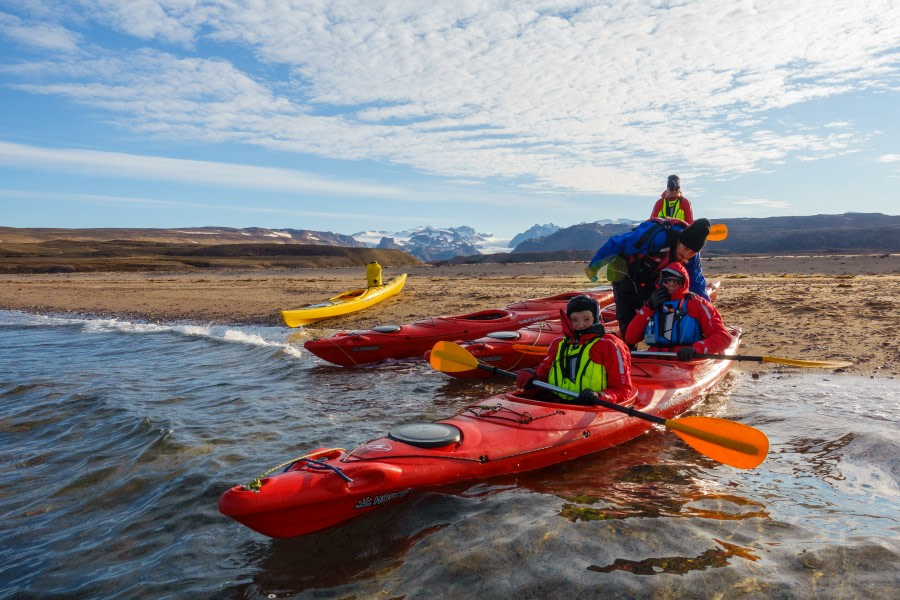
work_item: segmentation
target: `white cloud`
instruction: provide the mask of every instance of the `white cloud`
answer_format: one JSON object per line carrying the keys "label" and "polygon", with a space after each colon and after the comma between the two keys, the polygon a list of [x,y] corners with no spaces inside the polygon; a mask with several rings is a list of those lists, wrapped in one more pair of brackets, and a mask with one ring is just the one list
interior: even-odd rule
{"label": "white cloud", "polygon": [[876,159],[876,162],[883,163],[889,163],[900,162],[900,154],[887,154],[881,156]]}
{"label": "white cloud", "polygon": [[125,2],[118,0],[86,0],[81,3],[86,13],[92,16],[102,23],[143,40],[159,39],[168,42],[181,44],[191,47],[196,38],[196,32],[212,11],[212,7],[204,3],[187,0],[129,0]]}
{"label": "white cloud", "polygon": [[203,161],[176,159],[162,157],[87,150],[42,148],[0,141],[0,165],[31,168],[67,170],[111,177],[124,177],[208,184],[230,187],[338,196],[377,197],[403,200],[409,196],[409,191],[393,186],[337,181],[294,170]]}
{"label": "white cloud", "polygon": [[768,199],[744,199],[746,200],[735,201],[734,204],[778,209],[788,208],[791,205],[788,202]]}
{"label": "white cloud", "polygon": [[328,211],[253,205],[220,204],[157,199],[143,197],[51,192],[37,192],[25,190],[0,188],[0,200],[7,199],[11,201],[34,200],[96,205],[159,208],[200,209],[210,214],[221,215],[231,213],[244,213],[292,217],[341,219],[339,220],[358,219],[376,222],[394,223],[401,221],[418,224],[434,218],[421,215],[404,215],[373,213],[354,213],[346,210]]}
{"label": "white cloud", "polygon": [[41,50],[55,52],[75,52],[78,47],[78,35],[56,24],[50,23],[29,23],[13,15],[0,12],[0,37],[5,37],[19,44]]}
{"label": "white cloud", "polygon": [[[327,178],[300,170],[182,159],[92,150],[38,147],[0,141],[0,167],[28,168],[51,172],[62,171],[120,179],[135,179],[149,181],[171,181],[197,185],[211,185],[225,190],[235,188],[266,192],[281,192],[315,201],[327,201],[331,198],[367,200],[371,199],[405,203],[470,206],[504,206],[515,205],[522,209],[547,210],[572,207],[572,200],[549,195],[545,198],[526,198],[511,192],[490,192],[466,189],[471,183],[461,182],[438,189],[431,185],[423,187],[415,185],[397,186],[374,182]],[[428,221],[435,222],[433,218],[419,216],[419,222]],[[153,200],[162,206],[167,201]]]}
{"label": "white cloud", "polygon": [[[106,112],[123,128],[163,138],[212,142],[236,142],[339,159],[368,159],[404,165],[452,178],[505,177],[531,187],[637,195],[658,187],[661,173],[688,168],[699,176],[731,176],[763,170],[787,160],[817,160],[850,151],[866,141],[850,122],[772,123],[771,111],[898,80],[899,7],[889,0],[853,3],[837,0],[746,5],[724,0],[683,1],[663,8],[635,0],[601,5],[570,0],[403,3],[372,0],[301,3],[273,0],[260,4],[199,4],[182,0],[120,2],[85,0],[85,12],[98,22],[145,42],[143,50],[92,47],[93,60],[37,62],[6,67],[7,74],[21,77],[17,88],[37,94],[53,94]],[[195,48],[216,49],[216,54],[197,53]]]}

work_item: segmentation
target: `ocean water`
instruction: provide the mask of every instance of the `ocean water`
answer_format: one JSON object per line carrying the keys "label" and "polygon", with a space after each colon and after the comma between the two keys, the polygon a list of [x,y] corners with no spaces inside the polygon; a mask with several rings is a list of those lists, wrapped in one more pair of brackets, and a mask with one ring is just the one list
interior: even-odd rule
{"label": "ocean water", "polygon": [[451,380],[415,359],[353,370],[329,366],[302,350],[303,333],[281,328],[141,324],[113,319],[70,319],[0,311],[0,597],[5,598],[639,598],[896,598],[900,587],[900,456],[897,381],[796,369],[751,376],[754,368],[740,365],[694,413],[736,420],[764,430],[772,443],[768,459],[756,470],[735,470],[698,454],[666,430],[655,430],[623,446],[539,471],[453,486],[330,530],[292,540],[269,540],[217,513],[220,493],[319,446],[353,447],[405,421],[442,419],[470,402],[507,389],[510,383]]}

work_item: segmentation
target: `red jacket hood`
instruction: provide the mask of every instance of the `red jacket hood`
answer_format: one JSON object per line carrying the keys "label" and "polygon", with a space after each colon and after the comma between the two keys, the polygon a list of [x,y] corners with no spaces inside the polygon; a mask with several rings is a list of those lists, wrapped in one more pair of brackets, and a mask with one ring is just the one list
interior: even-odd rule
{"label": "red jacket hood", "polygon": [[671,299],[676,300],[680,300],[689,291],[690,285],[688,273],[683,265],[678,262],[672,262],[665,266],[660,273],[660,278],[664,277],[666,271],[677,271],[683,279],[683,284],[681,288],[671,295]]}

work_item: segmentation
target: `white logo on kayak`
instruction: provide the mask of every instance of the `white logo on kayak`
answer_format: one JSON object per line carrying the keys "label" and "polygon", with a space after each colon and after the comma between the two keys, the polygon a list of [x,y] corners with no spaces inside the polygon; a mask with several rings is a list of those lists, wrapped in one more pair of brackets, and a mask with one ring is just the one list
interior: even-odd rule
{"label": "white logo on kayak", "polygon": [[522,324],[548,320],[548,315],[542,315],[540,316],[527,318],[518,320],[517,322]]}
{"label": "white logo on kayak", "polygon": [[402,491],[379,495],[378,496],[361,498],[354,507],[356,509],[370,508],[376,506],[401,498],[408,494],[412,490],[408,489]]}
{"label": "white logo on kayak", "polygon": [[367,444],[366,447],[369,450],[383,452],[387,452],[392,450],[392,446],[387,443],[373,443],[371,444]]}

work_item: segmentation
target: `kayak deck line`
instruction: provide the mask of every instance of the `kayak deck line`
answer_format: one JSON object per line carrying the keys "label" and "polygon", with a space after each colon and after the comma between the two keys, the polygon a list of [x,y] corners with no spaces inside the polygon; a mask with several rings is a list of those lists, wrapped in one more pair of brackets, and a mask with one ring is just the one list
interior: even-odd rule
{"label": "kayak deck line", "polygon": [[[465,412],[473,412],[474,418],[506,420],[521,425],[529,425],[541,419],[566,415],[565,411],[561,410],[535,417],[526,412],[520,413],[500,404],[490,406],[480,405],[474,405],[461,409],[454,417],[467,416]],[[579,437],[575,436],[550,445],[525,451],[492,458],[485,455],[480,455],[476,458],[469,456],[422,454],[393,455],[387,457],[391,460],[402,459],[441,459],[471,461],[482,463],[500,461],[550,449],[577,441]],[[370,461],[380,461],[387,460],[387,458],[378,457],[369,458],[356,456],[354,453],[372,442],[365,442],[340,458],[340,462],[346,463]],[[505,411],[518,415],[519,418],[497,416],[489,413],[499,412]],[[590,427],[581,432],[580,437],[584,438],[590,437]],[[477,413],[473,411],[477,408],[486,409],[486,413]],[[583,409],[590,409],[586,405]]]}
{"label": "kayak deck line", "polygon": [[[563,410],[558,410],[554,413],[549,413],[536,418],[528,412],[518,412],[508,407],[498,403],[493,405],[472,405],[461,410],[456,414],[461,415],[466,412],[471,412],[476,418],[492,418],[512,420],[520,424],[528,424],[538,419],[547,418],[553,416],[566,414]],[[509,417],[503,417],[493,414],[501,411],[505,411],[517,415],[519,419],[512,419]],[[480,409],[485,412],[477,413],[474,409]]]}
{"label": "kayak deck line", "polygon": [[241,486],[245,489],[253,491],[258,491],[261,486],[261,480],[275,471],[281,469],[285,472],[298,463],[305,460],[317,459],[323,457],[336,458],[347,452],[342,448],[318,449],[303,456],[286,461],[268,470],[253,480]]}

